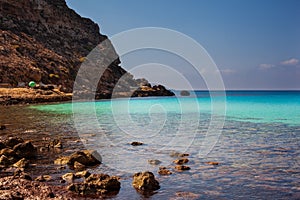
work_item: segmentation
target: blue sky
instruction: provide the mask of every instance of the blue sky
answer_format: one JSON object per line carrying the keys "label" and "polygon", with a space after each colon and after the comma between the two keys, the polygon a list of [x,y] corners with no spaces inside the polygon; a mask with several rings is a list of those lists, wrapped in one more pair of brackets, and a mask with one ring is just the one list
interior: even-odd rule
{"label": "blue sky", "polygon": [[[226,89],[300,89],[300,0],[294,0],[206,0],[142,0],[113,0],[109,1],[95,0],[66,0],[69,6],[82,16],[90,18],[99,24],[101,33],[110,36],[129,29],[143,27],[162,27],[172,29],[183,33],[193,38],[206,49],[221,71]],[[121,58],[123,62],[122,66],[127,69],[131,67],[129,62]],[[197,81],[190,77],[198,89],[204,88],[202,84],[197,85]],[[151,75],[145,77],[151,80]]]}

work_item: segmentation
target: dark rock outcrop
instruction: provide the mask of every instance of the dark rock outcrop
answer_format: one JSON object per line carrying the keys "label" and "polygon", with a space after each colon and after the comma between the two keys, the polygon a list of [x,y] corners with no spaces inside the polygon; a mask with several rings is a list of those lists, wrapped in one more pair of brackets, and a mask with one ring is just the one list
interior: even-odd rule
{"label": "dark rock outcrop", "polygon": [[141,172],[134,174],[133,178],[133,182],[132,183],[133,187],[137,189],[137,190],[144,191],[152,191],[157,190],[160,188],[159,183],[155,178],[153,173],[148,171],[146,172]]}
{"label": "dark rock outcrop", "polygon": [[72,92],[75,79],[78,71],[85,58],[99,43],[109,45],[111,49],[108,54],[103,54],[99,68],[105,68],[102,74],[99,82],[96,88],[90,88],[89,85],[82,83],[79,94],[75,95],[82,97],[86,94],[92,93],[94,98],[111,98],[114,91],[116,97],[132,96],[136,97],[153,96],[171,96],[175,94],[161,86],[151,86],[146,79],[136,80],[120,66],[120,61],[107,37],[99,33],[99,26],[89,19],[79,16],[76,12],[69,8],[64,0],[29,0],[25,1],[13,0],[0,0],[0,83],[10,85],[13,87],[26,84],[30,81],[34,81],[38,83],[57,85],[60,90],[67,93]]}

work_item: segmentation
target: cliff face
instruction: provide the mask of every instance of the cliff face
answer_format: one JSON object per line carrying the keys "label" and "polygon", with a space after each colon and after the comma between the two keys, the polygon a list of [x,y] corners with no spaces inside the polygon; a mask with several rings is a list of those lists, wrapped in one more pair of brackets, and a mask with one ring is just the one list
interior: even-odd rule
{"label": "cliff face", "polygon": [[[89,19],[80,17],[77,13],[67,7],[65,0],[28,0],[24,1],[16,0],[0,0],[0,83],[9,83],[15,87],[19,84],[28,82],[32,80],[46,84],[50,84],[61,85],[61,89],[68,92],[72,91],[73,85],[79,68],[85,57],[95,47],[101,42],[107,39],[106,35],[101,35],[99,31],[99,26]],[[108,67],[101,79],[97,88],[97,93],[99,98],[109,98],[114,87],[117,82],[127,72],[119,66],[120,62],[118,58]],[[128,75],[125,82],[123,90],[130,88],[138,87],[142,84],[147,85],[148,81],[142,81],[134,80],[132,76]],[[141,87],[137,90],[141,93],[134,93],[135,96],[161,95],[153,90],[151,94],[147,94]],[[165,93],[165,95],[173,95],[170,93]]]}

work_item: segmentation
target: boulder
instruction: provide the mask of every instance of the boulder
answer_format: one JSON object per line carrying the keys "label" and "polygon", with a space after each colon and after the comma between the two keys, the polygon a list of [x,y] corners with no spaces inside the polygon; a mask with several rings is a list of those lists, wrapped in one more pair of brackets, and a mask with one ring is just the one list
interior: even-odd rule
{"label": "boulder", "polygon": [[91,174],[84,182],[80,183],[75,183],[68,186],[68,190],[78,193],[82,195],[95,195],[95,194],[99,195],[106,194],[112,192],[118,192],[120,189],[120,182],[119,182],[117,177],[110,177],[109,175],[105,174]]}
{"label": "boulder", "polygon": [[148,171],[144,172],[140,172],[135,174],[134,173],[133,180],[132,184],[135,189],[145,191],[152,191],[157,190],[160,188],[159,183],[155,178],[153,173]]}
{"label": "boulder", "polygon": [[20,143],[14,146],[13,150],[15,151],[18,157],[23,158],[34,158],[36,156],[37,150],[32,144],[30,141],[25,141],[27,142]]}
{"label": "boulder", "polygon": [[74,167],[74,166],[75,160],[83,165],[88,166],[93,166],[99,164],[101,164],[102,160],[102,158],[100,154],[96,151],[92,150],[85,150],[81,151],[78,151],[70,156],[68,161],[67,164]]}

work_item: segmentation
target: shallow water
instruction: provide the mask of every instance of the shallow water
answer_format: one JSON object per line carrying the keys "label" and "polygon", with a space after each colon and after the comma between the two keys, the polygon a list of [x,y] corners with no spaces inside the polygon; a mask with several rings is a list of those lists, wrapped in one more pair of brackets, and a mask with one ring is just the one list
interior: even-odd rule
{"label": "shallow water", "polygon": [[[52,163],[55,157],[72,153],[78,148],[86,148],[97,149],[103,158],[103,164],[91,170],[95,172],[103,172],[121,177],[121,191],[111,199],[261,199],[300,199],[300,188],[299,184],[300,176],[300,92],[227,92],[225,105],[226,117],[223,116],[222,103],[223,97],[215,94],[216,99],[210,98],[206,92],[200,92],[195,94],[198,98],[193,97],[181,98],[155,98],[133,99],[129,101],[125,99],[73,104],[69,103],[44,105],[1,107],[0,123],[7,125],[7,130],[0,132],[1,136],[14,134],[34,140],[36,145],[40,146],[55,138],[62,138],[65,148],[60,152],[53,151],[41,153],[37,162],[40,164],[31,171],[33,176],[41,171],[53,174],[54,179],[58,180],[60,175],[69,171],[68,169],[58,171]],[[131,187],[132,173],[146,170],[153,171],[162,188],[153,194],[143,195],[138,193]],[[190,153],[188,166],[192,169],[185,172],[175,172],[172,162],[175,158],[169,155],[174,151]],[[160,165],[169,166],[173,173],[169,176],[161,176],[156,173]],[[163,162],[158,166],[149,165],[147,159],[157,159]],[[129,145],[133,141],[142,141],[144,145],[136,147]],[[209,161],[217,161],[220,165],[212,166],[205,163]],[[222,134],[217,134],[221,126]],[[213,108],[211,102],[217,102]],[[210,154],[202,154],[206,151]]]}

